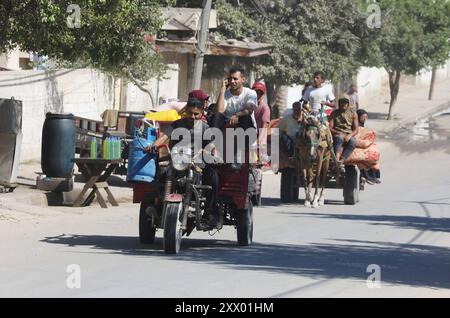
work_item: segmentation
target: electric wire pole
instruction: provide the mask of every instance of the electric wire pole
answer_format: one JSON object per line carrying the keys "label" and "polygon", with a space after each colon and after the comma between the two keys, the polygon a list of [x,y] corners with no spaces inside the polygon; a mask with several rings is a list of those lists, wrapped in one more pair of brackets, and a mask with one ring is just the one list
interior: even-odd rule
{"label": "electric wire pole", "polygon": [[198,43],[196,46],[197,53],[196,53],[193,76],[192,89],[200,89],[203,68],[204,58],[207,48],[209,33],[209,25],[210,15],[212,4],[212,0],[204,0],[203,4],[203,8],[201,18],[201,27],[198,39]]}

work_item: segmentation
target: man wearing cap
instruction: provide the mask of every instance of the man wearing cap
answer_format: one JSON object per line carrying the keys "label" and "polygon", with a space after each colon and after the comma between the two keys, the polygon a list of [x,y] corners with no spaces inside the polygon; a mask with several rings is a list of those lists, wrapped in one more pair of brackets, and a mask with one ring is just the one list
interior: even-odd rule
{"label": "man wearing cap", "polygon": [[[203,110],[204,110],[206,110],[209,104],[209,95],[207,94],[203,91],[199,89],[200,90],[195,90],[191,91],[188,95],[188,99],[191,100],[198,100],[203,103]],[[185,105],[178,113],[183,117],[187,116],[186,115],[186,106]],[[203,112],[201,118],[200,118],[203,122],[207,123],[207,118],[204,112],[204,111]]]}
{"label": "man wearing cap", "polygon": [[331,113],[329,120],[329,127],[333,136],[334,148],[336,158],[340,164],[341,171],[344,167],[343,162],[349,158],[356,146],[356,141],[355,137],[358,131],[359,127],[358,117],[355,111],[350,108],[350,97],[347,95],[342,95],[339,99],[339,108]]}
{"label": "man wearing cap", "polygon": [[265,103],[264,98],[265,93],[266,95],[266,85],[262,82],[255,82],[251,88],[257,93],[258,106],[255,112],[255,117],[257,128],[259,133],[258,142],[261,147],[265,147],[267,143],[267,131],[269,127],[270,121],[270,110],[269,106]]}

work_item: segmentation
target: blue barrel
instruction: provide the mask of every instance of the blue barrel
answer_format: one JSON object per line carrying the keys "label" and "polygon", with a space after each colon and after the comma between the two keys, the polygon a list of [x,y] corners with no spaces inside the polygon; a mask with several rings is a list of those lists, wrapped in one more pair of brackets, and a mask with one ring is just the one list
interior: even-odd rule
{"label": "blue barrel", "polygon": [[127,175],[127,182],[139,182],[150,183],[154,181],[156,174],[156,155],[152,154],[144,153],[144,147],[151,146],[156,139],[156,128],[147,128],[141,137],[137,134],[138,130],[135,127],[133,142],[130,146],[129,153]]}
{"label": "blue barrel", "polygon": [[41,167],[44,174],[48,177],[63,178],[67,178],[72,176],[73,164],[72,160],[75,155],[75,149],[76,129],[74,115],[72,114],[59,114],[47,113],[43,128],[42,135],[41,162]]}

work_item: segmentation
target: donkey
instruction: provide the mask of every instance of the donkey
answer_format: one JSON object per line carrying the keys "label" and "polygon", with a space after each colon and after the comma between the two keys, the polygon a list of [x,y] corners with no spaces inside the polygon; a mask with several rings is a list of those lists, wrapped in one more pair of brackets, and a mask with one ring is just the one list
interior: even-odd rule
{"label": "donkey", "polygon": [[[300,160],[301,169],[302,173],[305,192],[305,206],[316,208],[324,205],[325,200],[324,195],[324,190],[327,179],[327,174],[330,164],[332,149],[332,143],[331,134],[327,125],[321,122],[314,116],[309,116],[305,119],[303,129],[297,135],[296,146],[297,154]],[[315,187],[314,195],[312,197],[312,192],[313,182]],[[319,186],[321,188],[319,194]]]}

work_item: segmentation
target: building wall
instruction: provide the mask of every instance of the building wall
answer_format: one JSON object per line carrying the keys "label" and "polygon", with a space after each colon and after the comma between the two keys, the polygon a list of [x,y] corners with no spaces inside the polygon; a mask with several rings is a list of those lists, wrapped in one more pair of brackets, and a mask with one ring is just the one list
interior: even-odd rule
{"label": "building wall", "polygon": [[[242,65],[244,68],[249,69],[250,59],[246,58],[219,56],[205,56],[201,85],[195,89],[200,88],[210,95],[210,102],[215,102],[224,79],[227,75],[227,71],[234,65]],[[176,97],[181,101],[186,101],[188,97],[188,93],[192,90],[192,77],[194,69],[195,57],[193,54],[183,53],[176,53],[164,52],[164,60],[166,63],[173,64],[178,66],[178,95]],[[254,76],[251,72],[248,76],[248,86],[254,83]],[[172,96],[164,96],[169,98]]]}
{"label": "building wall", "polygon": [[[411,82],[416,85],[430,85],[432,74],[431,70],[429,69],[420,72],[417,76],[413,77],[409,77],[411,78]],[[436,79],[437,81],[446,79],[450,78],[450,59],[446,64],[438,69],[437,68],[436,75]]]}
{"label": "building wall", "polygon": [[[359,71],[357,77],[358,92],[360,100],[360,105],[363,106],[369,104],[374,100],[382,98],[389,102],[389,79],[388,74],[383,68],[372,68],[362,67]],[[429,86],[431,81],[431,70],[424,70],[415,76],[402,76],[401,81],[401,85],[414,85],[420,87]],[[450,78],[450,60],[443,66],[438,69],[436,75],[436,80],[444,80]]]}
{"label": "building wall", "polygon": [[[114,101],[114,81],[111,77],[93,69],[65,69],[52,71],[6,71],[0,72],[0,98],[13,98],[23,101],[23,142],[20,162],[40,160],[42,127],[45,120],[46,112],[67,113],[72,113],[77,116],[97,120],[101,120],[100,116],[105,109],[113,109]],[[126,106],[122,105],[122,109],[140,111],[152,109],[149,98],[132,84],[126,84],[124,90],[133,92],[126,101]],[[178,78],[175,74],[169,74],[172,78],[160,84],[161,91],[170,94],[176,94]]]}
{"label": "building wall", "polygon": [[179,76],[179,64],[169,64],[170,69],[167,73],[164,80],[158,81],[155,79],[151,79],[145,88],[151,91],[154,100],[153,102],[148,93],[144,92],[132,83],[128,83],[126,86],[126,95],[122,109],[129,111],[148,111],[152,109],[157,105],[159,98],[177,98],[178,94]]}
{"label": "building wall", "polygon": [[[29,60],[29,54],[25,52],[20,51],[16,49],[4,54],[0,54],[0,67],[3,67],[12,70],[21,70],[22,68],[20,64],[20,58],[25,58],[23,59]],[[29,69],[29,68],[28,64],[25,68],[25,69]]]}
{"label": "building wall", "polygon": [[362,67],[359,71],[357,77],[357,81],[359,100],[360,107],[364,108],[364,105],[368,105],[371,101],[379,99],[384,97],[384,93],[389,87],[389,80],[387,72],[383,69],[379,68],[372,68]]}
{"label": "building wall", "polygon": [[177,90],[176,94],[166,95],[168,94],[158,94],[161,96],[167,98],[177,98],[180,100],[187,100],[188,94],[191,87],[191,83],[188,76],[192,72],[191,69],[194,66],[190,66],[190,60],[192,64],[192,57],[188,54],[184,54],[165,52],[164,55],[164,62],[176,68],[177,72]]}
{"label": "building wall", "polygon": [[0,72],[0,98],[8,98],[13,97],[23,102],[23,141],[21,155],[21,162],[36,160],[40,160],[41,142],[42,129],[46,112],[52,112],[61,113],[65,112],[92,119],[100,120],[99,114],[112,105],[112,82],[110,78],[94,70],[59,70],[57,71],[10,71]]}

